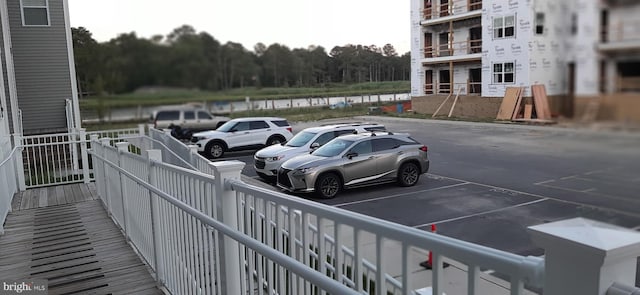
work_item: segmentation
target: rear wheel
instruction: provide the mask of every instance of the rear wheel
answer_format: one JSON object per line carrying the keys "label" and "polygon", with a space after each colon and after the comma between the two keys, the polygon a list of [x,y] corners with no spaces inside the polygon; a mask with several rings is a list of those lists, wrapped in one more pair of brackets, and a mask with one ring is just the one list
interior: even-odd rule
{"label": "rear wheel", "polygon": [[420,172],[418,167],[415,163],[410,162],[402,164],[398,171],[397,178],[399,186],[412,186],[416,184],[419,180]]}
{"label": "rear wheel", "polygon": [[205,150],[205,152],[208,157],[215,159],[219,158],[223,156],[225,151],[225,146],[222,142],[218,141],[211,141],[206,145]]}
{"label": "rear wheel", "polygon": [[267,139],[266,146],[269,146],[282,143],[286,141],[285,140],[282,136],[278,135],[273,135]]}
{"label": "rear wheel", "polygon": [[326,173],[321,175],[320,175],[316,181],[315,187],[315,191],[318,196],[324,198],[334,198],[340,191],[342,187],[342,182],[339,176],[334,173]]}

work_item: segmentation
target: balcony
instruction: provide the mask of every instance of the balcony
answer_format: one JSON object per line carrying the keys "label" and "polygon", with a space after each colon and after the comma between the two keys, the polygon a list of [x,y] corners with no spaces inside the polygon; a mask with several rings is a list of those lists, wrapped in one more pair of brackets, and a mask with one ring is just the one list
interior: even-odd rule
{"label": "balcony", "polygon": [[[482,0],[456,0],[445,3],[437,4],[425,3],[423,11],[423,20],[422,25],[428,25],[440,23],[452,20],[457,20],[474,17],[481,16],[482,12]],[[428,0],[424,2],[429,2]]]}
{"label": "balcony", "polygon": [[636,51],[640,50],[640,26],[640,21],[636,20],[622,20],[601,29],[601,38],[598,47],[601,51],[615,53],[615,52]]}
{"label": "balcony", "polygon": [[[440,94],[450,94],[451,92],[452,83],[437,82],[433,83],[425,83],[424,85],[425,95]],[[460,93],[463,95],[481,95],[481,90],[482,82],[472,82],[468,79],[466,83],[453,83],[454,89],[465,89]]]}
{"label": "balcony", "polygon": [[449,43],[440,44],[433,46],[426,46],[424,49],[424,58],[427,59],[423,63],[431,64],[452,61],[458,61],[479,60],[481,59],[482,45],[482,39],[467,39],[466,41],[462,41]]}

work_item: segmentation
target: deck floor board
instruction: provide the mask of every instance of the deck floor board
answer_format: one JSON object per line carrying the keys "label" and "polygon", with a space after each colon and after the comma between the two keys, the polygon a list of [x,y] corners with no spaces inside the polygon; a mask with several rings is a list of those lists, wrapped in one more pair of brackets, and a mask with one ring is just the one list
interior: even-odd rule
{"label": "deck floor board", "polygon": [[16,194],[12,203],[13,211],[7,216],[4,235],[0,236],[0,277],[9,280],[48,279],[50,294],[81,293],[92,294],[162,294],[150,273],[148,267],[126,241],[121,231],[106,212],[98,198],[93,184],[71,184],[62,186],[37,188]]}

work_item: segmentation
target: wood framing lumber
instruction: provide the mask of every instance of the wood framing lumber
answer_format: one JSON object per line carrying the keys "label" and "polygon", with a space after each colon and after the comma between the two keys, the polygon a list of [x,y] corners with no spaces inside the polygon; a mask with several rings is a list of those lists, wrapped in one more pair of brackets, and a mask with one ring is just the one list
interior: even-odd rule
{"label": "wood framing lumber", "polygon": [[521,106],[523,99],[524,87],[516,87],[519,88],[519,92],[516,100],[516,104],[512,115],[511,120],[519,118],[521,114]]}
{"label": "wood framing lumber", "polygon": [[452,95],[454,93],[450,92],[448,96],[443,101],[439,106],[434,113],[433,112],[432,118],[434,118],[440,110]]}
{"label": "wood framing lumber", "polygon": [[451,117],[456,104],[459,97],[460,93],[463,88],[464,87],[459,87],[453,103],[450,109],[450,111],[448,115],[449,119]]}

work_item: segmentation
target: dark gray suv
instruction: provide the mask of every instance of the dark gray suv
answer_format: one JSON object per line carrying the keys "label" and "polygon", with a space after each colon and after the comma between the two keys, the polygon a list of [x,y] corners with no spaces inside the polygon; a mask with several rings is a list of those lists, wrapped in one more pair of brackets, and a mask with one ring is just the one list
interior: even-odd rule
{"label": "dark gray suv", "polygon": [[402,186],[413,186],[418,182],[420,175],[428,172],[429,164],[426,146],[416,141],[407,134],[396,134],[389,132],[376,132],[350,135],[346,135],[336,138],[309,154],[296,157],[284,162],[278,171],[277,180],[277,186],[290,192],[314,192],[319,196],[325,198],[334,198],[342,189],[353,187],[395,181]]}

